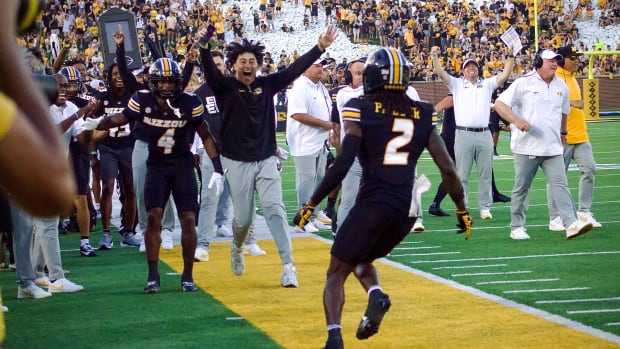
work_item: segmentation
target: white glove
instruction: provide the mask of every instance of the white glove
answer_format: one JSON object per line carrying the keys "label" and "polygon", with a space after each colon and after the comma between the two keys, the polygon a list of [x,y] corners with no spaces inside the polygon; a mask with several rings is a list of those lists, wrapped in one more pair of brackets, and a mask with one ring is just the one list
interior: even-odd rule
{"label": "white glove", "polygon": [[219,197],[223,191],[224,187],[224,177],[222,174],[215,172],[214,171],[209,181],[208,188],[210,189],[214,187],[215,187],[216,192],[216,196]]}
{"label": "white glove", "polygon": [[100,117],[95,119],[91,118],[86,118],[82,126],[82,130],[87,131],[91,131],[96,129],[103,119],[103,116]]}
{"label": "white glove", "polygon": [[430,189],[431,183],[429,179],[425,175],[421,175],[416,179],[412,188],[412,195],[410,207],[409,212],[409,217],[421,217],[421,195]]}

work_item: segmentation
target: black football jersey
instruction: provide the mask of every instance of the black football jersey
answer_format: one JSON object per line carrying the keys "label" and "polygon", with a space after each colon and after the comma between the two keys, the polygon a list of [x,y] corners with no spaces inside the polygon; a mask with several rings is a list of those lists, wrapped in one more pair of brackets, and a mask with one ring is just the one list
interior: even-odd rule
{"label": "black football jersey", "polygon": [[149,151],[149,156],[147,160],[147,166],[193,167],[194,161],[191,149],[196,128],[203,122],[204,107],[199,98],[192,94],[182,93],[172,102],[172,108],[158,106],[156,97],[149,90],[140,90],[133,95],[123,113],[129,120],[140,123],[141,139],[148,143]]}
{"label": "black football jersey", "polygon": [[361,125],[362,135],[358,157],[362,170],[362,178],[358,198],[387,203],[400,210],[408,210],[411,199],[411,190],[418,158],[427,145],[430,134],[435,129],[436,123],[433,105],[421,101],[408,115],[388,115],[377,102],[362,97],[351,99],[345,106],[342,111],[343,120],[357,122]]}
{"label": "black football jersey", "polygon": [[[99,144],[118,149],[121,148],[132,147],[135,140],[132,133],[132,123],[129,122],[123,125],[111,128],[108,131],[108,135]],[[108,116],[122,112],[127,105],[130,95],[128,94],[118,95],[108,91],[100,95],[99,100],[99,107],[97,111],[97,115],[104,115]]]}

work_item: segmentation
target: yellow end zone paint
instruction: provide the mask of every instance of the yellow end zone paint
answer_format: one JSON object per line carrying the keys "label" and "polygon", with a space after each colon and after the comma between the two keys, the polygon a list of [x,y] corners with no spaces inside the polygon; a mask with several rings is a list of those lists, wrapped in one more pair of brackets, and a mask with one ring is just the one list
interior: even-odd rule
{"label": "yellow end zone paint", "polygon": [[[383,263],[376,262],[384,291],[390,295],[393,305],[385,317],[378,334],[365,341],[355,339],[355,331],[366,306],[366,295],[354,276],[350,276],[345,287],[346,299],[342,320],[345,348],[578,348],[619,348],[616,344],[591,335],[425,278]],[[210,261],[194,264],[194,280],[198,286],[258,328],[285,348],[321,348],[324,344],[326,336],[322,297],[330,245],[313,238],[297,238],[292,241],[300,288],[296,289],[282,288],[279,284],[282,266],[273,240],[260,241],[261,248],[268,252],[266,256],[246,256],[246,272],[240,277],[230,271],[230,243],[212,243]],[[161,259],[176,271],[182,272],[181,246],[176,246],[172,252],[162,251]]]}

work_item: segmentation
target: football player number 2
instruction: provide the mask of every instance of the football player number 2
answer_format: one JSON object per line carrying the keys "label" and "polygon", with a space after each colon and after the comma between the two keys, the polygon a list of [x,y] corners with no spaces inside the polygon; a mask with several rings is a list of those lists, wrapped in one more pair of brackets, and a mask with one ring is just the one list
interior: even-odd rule
{"label": "football player number 2", "polygon": [[166,130],[166,132],[158,139],[157,146],[163,148],[163,152],[164,154],[168,154],[172,153],[172,149],[175,143],[174,136],[176,128],[170,128]]}
{"label": "football player number 2", "polygon": [[395,118],[393,123],[392,130],[394,132],[400,133],[399,135],[393,138],[387,143],[384,154],[384,165],[407,165],[408,162],[409,152],[401,152],[400,149],[408,144],[412,141],[414,128],[414,124],[412,119],[403,119]]}

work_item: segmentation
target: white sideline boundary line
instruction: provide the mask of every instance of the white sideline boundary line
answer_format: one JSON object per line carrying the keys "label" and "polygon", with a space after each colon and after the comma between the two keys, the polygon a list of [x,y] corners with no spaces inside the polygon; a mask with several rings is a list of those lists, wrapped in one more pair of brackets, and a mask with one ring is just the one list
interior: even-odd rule
{"label": "white sideline boundary line", "polygon": [[[498,303],[547,320],[588,334],[620,345],[620,336],[615,335],[557,315],[519,303],[491,294],[482,291],[472,287],[460,284],[454,281],[449,280],[408,266],[382,258],[377,261],[385,264],[427,279],[468,293],[472,295]],[[316,235],[312,238],[331,244],[334,242]]]}

